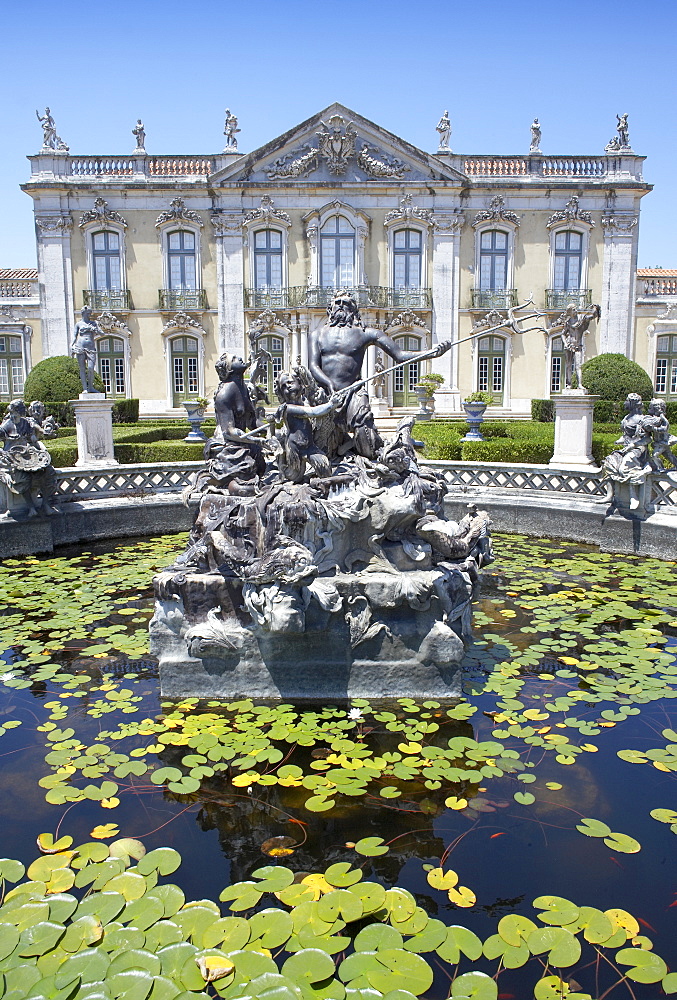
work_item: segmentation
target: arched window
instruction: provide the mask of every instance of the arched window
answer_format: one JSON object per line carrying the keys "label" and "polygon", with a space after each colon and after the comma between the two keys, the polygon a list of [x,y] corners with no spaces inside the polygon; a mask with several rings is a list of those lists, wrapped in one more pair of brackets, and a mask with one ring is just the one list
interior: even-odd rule
{"label": "arched window", "polygon": [[254,270],[255,288],[260,291],[272,289],[280,289],[282,285],[282,233],[277,230],[260,230],[254,234]]}
{"label": "arched window", "polygon": [[411,229],[402,229],[395,231],[393,241],[393,285],[395,289],[419,288],[421,284],[422,242],[422,235],[419,230]]}
{"label": "arched window", "polygon": [[503,399],[505,376],[505,338],[491,335],[478,339],[478,359],[477,386],[478,390],[491,393],[494,398],[494,405],[503,405]]}
{"label": "arched window", "polygon": [[552,338],[551,345],[550,386],[550,392],[554,394],[560,393],[564,387],[565,364],[564,347],[561,335]]}
{"label": "arched window", "polygon": [[656,356],[655,389],[656,395],[671,397],[677,397],[677,334],[666,334],[656,337]]}
{"label": "arched window", "polygon": [[480,233],[480,290],[495,291],[504,291],[507,287],[508,259],[508,233],[498,230],[490,230]]}
{"label": "arched window", "polygon": [[[418,400],[415,388],[419,380],[420,374],[420,362],[412,362],[397,369],[393,373],[393,407],[407,407],[416,405]],[[401,350],[421,352],[421,338],[407,334],[394,337],[394,341]]]}
{"label": "arched window", "polygon": [[23,392],[25,374],[22,345],[22,337],[3,333],[0,337],[0,398],[6,400],[21,396]]}
{"label": "arched window", "polygon": [[104,384],[106,395],[126,397],[124,342],[121,338],[111,336],[97,339],[97,348],[99,372]]}
{"label": "arched window", "polygon": [[276,401],[274,386],[275,379],[284,368],[284,342],[281,337],[273,335],[258,337],[256,342],[257,346],[265,350],[271,355],[271,359],[267,364],[267,373],[266,380],[263,384],[269,399],[272,403]]}
{"label": "arched window", "polygon": [[168,256],[168,266],[169,288],[173,290],[196,290],[196,270],[195,261],[196,255],[195,234],[187,230],[179,230],[168,234],[167,244]]}
{"label": "arched window", "polygon": [[555,233],[554,242],[553,290],[560,291],[579,290],[581,286],[583,246],[582,233],[566,230]]}
{"label": "arched window", "polygon": [[196,338],[191,336],[179,336],[171,339],[171,361],[173,406],[178,408],[184,400],[195,398],[199,391],[198,366],[198,342]]}
{"label": "arched window", "polygon": [[320,249],[321,287],[333,289],[351,288],[354,284],[355,256],[355,230],[348,220],[342,216],[332,216],[322,227],[321,232]]}
{"label": "arched window", "polygon": [[121,285],[120,237],[116,231],[104,230],[106,231],[95,232],[92,237],[92,254],[94,287],[96,291],[120,291]]}

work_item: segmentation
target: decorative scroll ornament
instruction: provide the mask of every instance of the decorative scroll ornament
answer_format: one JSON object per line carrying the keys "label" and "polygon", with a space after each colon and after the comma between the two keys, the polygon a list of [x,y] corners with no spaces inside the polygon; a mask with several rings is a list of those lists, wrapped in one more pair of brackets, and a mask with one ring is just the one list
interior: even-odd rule
{"label": "decorative scroll ornament", "polygon": [[386,225],[393,222],[416,220],[429,225],[433,223],[433,214],[431,210],[422,208],[412,205],[412,198],[411,194],[405,194],[400,201],[400,207],[387,213],[384,219]]}
{"label": "decorative scroll ornament", "polygon": [[210,220],[217,236],[233,235],[241,232],[243,218],[241,214],[237,213],[225,213],[221,214],[215,214],[210,217]]}
{"label": "decorative scroll ornament", "polygon": [[117,317],[111,312],[107,310],[99,315],[97,321],[106,334],[113,335],[117,333],[131,335],[131,331],[124,322]]}
{"label": "decorative scroll ornament", "polygon": [[204,224],[197,212],[187,209],[183,198],[177,197],[170,202],[170,209],[163,211],[158,217],[155,224],[158,227],[167,222],[183,220],[193,223],[202,227]]}
{"label": "decorative scroll ornament", "polygon": [[117,223],[126,228],[127,224],[126,220],[117,212],[108,208],[108,202],[99,196],[95,201],[93,210],[90,210],[82,214],[79,223],[80,228],[91,222],[112,222]]}
{"label": "decorative scroll ornament", "polygon": [[69,216],[37,216],[35,220],[37,226],[41,233],[45,235],[63,235],[73,227],[73,219]]}
{"label": "decorative scroll ornament", "polygon": [[272,310],[268,309],[262,312],[252,321],[249,331],[249,335],[259,336],[263,334],[273,332],[277,329],[284,329],[291,334],[290,318],[288,314],[278,313]]}
{"label": "decorative scroll ornament", "polygon": [[521,219],[516,213],[505,209],[505,201],[502,196],[497,195],[491,199],[489,209],[478,212],[472,225],[475,227],[481,223],[488,222],[507,222],[519,227]]}
{"label": "decorative scroll ornament", "polygon": [[267,222],[280,222],[287,226],[291,226],[291,218],[284,210],[275,210],[273,198],[265,194],[261,199],[260,208],[249,211],[244,217],[243,224],[260,221]]}
{"label": "decorative scroll ornament", "polygon": [[267,173],[268,179],[289,178],[298,178],[306,176],[318,167],[319,150],[307,142],[301,147],[274,161]]}
{"label": "decorative scroll ornament", "polygon": [[415,327],[426,329],[426,324],[411,310],[405,310],[389,320],[386,326],[386,330],[393,328],[411,329]]}
{"label": "decorative scroll ornament", "polygon": [[196,329],[204,333],[204,331],[200,323],[192,318],[184,311],[179,311],[169,320],[164,324],[162,334],[175,329],[186,329],[191,328]]}
{"label": "decorative scroll ornament", "polygon": [[631,236],[633,229],[638,225],[638,217],[630,215],[604,214],[601,221],[603,230],[607,236]]}
{"label": "decorative scroll ornament", "polygon": [[465,224],[465,217],[459,210],[455,210],[451,213],[433,214],[431,220],[435,231],[458,234]]}
{"label": "decorative scroll ornament", "polygon": [[594,228],[595,224],[589,211],[579,209],[579,197],[574,195],[570,199],[563,210],[553,213],[548,220],[546,227],[550,230],[556,223],[578,221],[583,222]]}
{"label": "decorative scroll ornament", "polygon": [[357,136],[356,131],[351,121],[346,125],[344,119],[341,115],[333,115],[327,123],[320,121],[323,130],[318,132],[319,140],[319,153],[327,162],[330,173],[336,176],[345,174],[349,160],[355,156],[356,151],[355,147]]}
{"label": "decorative scroll ornament", "polygon": [[508,322],[508,318],[496,310],[492,310],[487,313],[476,320],[473,324],[473,331],[481,330],[484,328],[495,328]]}
{"label": "decorative scroll ornament", "polygon": [[357,161],[359,165],[366,173],[375,178],[394,178],[401,179],[405,171],[410,171],[409,166],[399,159],[386,157],[382,152],[363,144]]}

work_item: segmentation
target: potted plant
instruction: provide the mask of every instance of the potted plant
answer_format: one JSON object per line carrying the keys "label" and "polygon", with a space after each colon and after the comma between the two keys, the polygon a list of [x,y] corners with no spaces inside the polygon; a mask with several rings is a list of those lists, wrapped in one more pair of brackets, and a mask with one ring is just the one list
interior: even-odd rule
{"label": "potted plant", "polygon": [[201,425],[205,418],[205,411],[208,404],[207,398],[203,396],[198,396],[193,399],[183,401],[183,405],[186,410],[187,418],[191,428],[188,434],[183,440],[188,443],[201,443],[207,440],[205,434],[201,429]]}
{"label": "potted plant", "polygon": [[419,402],[419,411],[416,415],[417,420],[428,420],[432,419],[435,408],[434,394],[444,382],[444,376],[437,373],[429,373],[421,376],[415,388]]}
{"label": "potted plant", "polygon": [[491,393],[484,391],[476,391],[467,395],[463,401],[463,406],[469,426],[469,432],[461,439],[464,441],[482,441],[483,437],[479,429],[480,425],[484,419],[484,413],[486,409],[493,401],[493,397]]}

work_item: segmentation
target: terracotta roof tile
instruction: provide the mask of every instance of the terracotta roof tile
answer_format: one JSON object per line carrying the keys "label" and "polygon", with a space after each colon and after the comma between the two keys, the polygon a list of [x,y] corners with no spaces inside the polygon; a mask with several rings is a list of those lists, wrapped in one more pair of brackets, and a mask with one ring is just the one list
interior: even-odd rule
{"label": "terracotta roof tile", "polygon": [[37,280],[38,276],[38,271],[34,268],[0,268],[0,280]]}
{"label": "terracotta roof tile", "polygon": [[670,278],[677,277],[677,269],[649,268],[641,268],[637,270],[637,278]]}

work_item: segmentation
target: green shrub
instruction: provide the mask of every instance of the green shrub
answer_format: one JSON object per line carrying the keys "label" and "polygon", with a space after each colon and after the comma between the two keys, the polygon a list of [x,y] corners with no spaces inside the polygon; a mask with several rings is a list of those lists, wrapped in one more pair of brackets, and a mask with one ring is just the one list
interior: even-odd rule
{"label": "green shrub", "polygon": [[497,438],[479,442],[475,441],[463,442],[462,447],[462,460],[467,461],[506,463],[521,463],[543,465],[548,463],[553,454],[553,442],[530,440],[519,440],[503,438]]}
{"label": "green shrub", "polygon": [[52,457],[52,462],[55,468],[69,467],[74,466],[77,460],[77,446],[73,438],[73,443],[62,443],[57,439],[44,442]]}
{"label": "green shrub", "polygon": [[[27,404],[34,400],[57,402],[66,402],[72,399],[76,399],[82,391],[78,361],[74,358],[63,356],[54,356],[43,360],[33,367],[26,378],[23,397]],[[104,392],[104,385],[99,375],[95,372],[94,379],[95,390],[99,392]]]}
{"label": "green shrub", "polygon": [[143,444],[116,444],[114,451],[116,459],[123,464],[192,461],[203,461],[203,444],[186,444],[182,442],[162,442]]}
{"label": "green shrub", "polygon": [[[666,401],[666,416],[670,424],[677,425],[677,400],[672,401]],[[671,432],[676,433],[674,425]]]}
{"label": "green shrub", "polygon": [[613,353],[607,353],[596,356],[582,366],[582,385],[592,394],[600,396],[602,400],[623,401],[629,393],[638,393],[645,401],[653,397],[653,385],[650,376],[637,364],[621,354]]}
{"label": "green shrub", "polygon": [[130,424],[138,423],[139,411],[139,399],[121,399],[115,401],[112,412],[112,419],[113,423]]}
{"label": "green shrub", "polygon": [[75,412],[69,402],[56,402],[44,400],[47,413],[53,416],[61,428],[68,428],[71,434],[75,425]]}
{"label": "green shrub", "polygon": [[602,424],[613,422],[619,415],[619,411],[622,410],[622,404],[618,401],[614,401],[603,399],[598,401],[594,404],[593,417],[594,423]]}
{"label": "green shrub", "polygon": [[549,399],[531,399],[531,416],[533,421],[542,422],[553,422],[555,418],[555,405],[553,400]]}
{"label": "green shrub", "polygon": [[617,448],[616,442],[619,436],[619,431],[612,433],[593,433],[592,438],[592,451],[593,457],[597,465],[601,466],[604,458]]}

